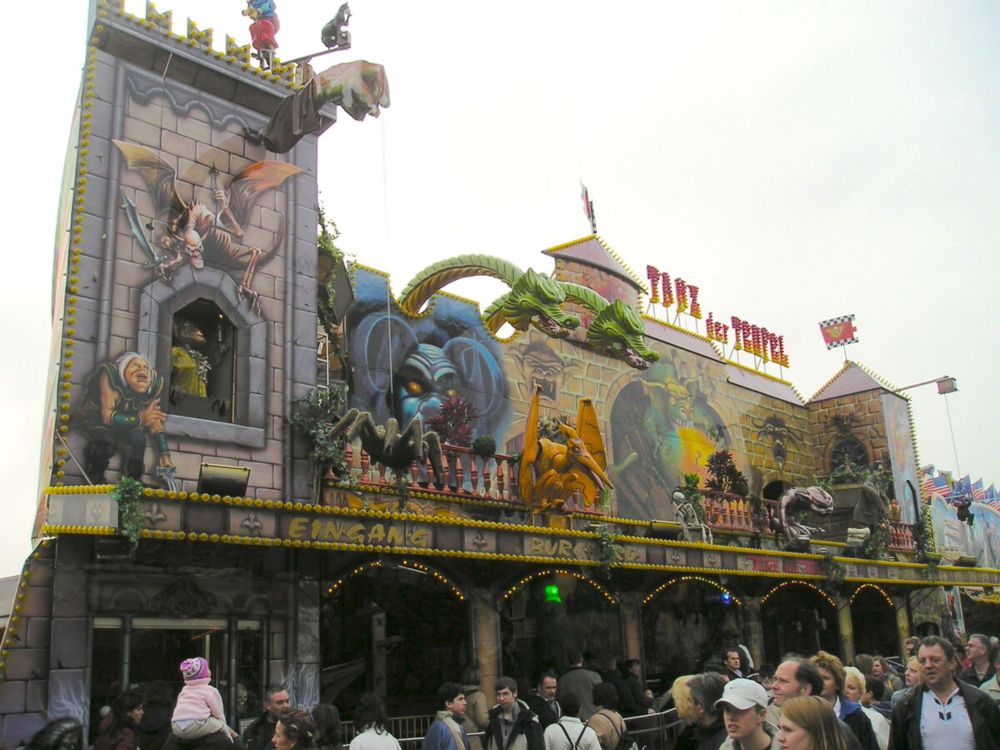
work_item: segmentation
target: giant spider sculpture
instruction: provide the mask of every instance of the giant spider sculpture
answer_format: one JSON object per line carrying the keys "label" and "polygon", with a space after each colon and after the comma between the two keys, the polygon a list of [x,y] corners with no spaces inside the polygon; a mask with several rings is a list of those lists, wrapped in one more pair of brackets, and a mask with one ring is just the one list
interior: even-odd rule
{"label": "giant spider sculpture", "polygon": [[401,476],[401,472],[408,470],[414,461],[423,466],[425,459],[430,461],[435,486],[439,489],[444,488],[442,453],[440,439],[436,432],[429,430],[425,433],[420,416],[413,417],[405,429],[400,430],[398,421],[394,418],[389,418],[384,425],[375,424],[370,413],[351,408],[332,426],[331,439],[343,435],[348,442],[360,438],[361,446],[375,462],[392,469],[397,476]]}

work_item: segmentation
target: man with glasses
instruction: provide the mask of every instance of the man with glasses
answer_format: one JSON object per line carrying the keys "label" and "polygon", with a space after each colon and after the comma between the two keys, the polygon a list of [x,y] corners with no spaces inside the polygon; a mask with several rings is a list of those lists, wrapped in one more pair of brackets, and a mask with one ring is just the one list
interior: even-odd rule
{"label": "man with glasses", "polygon": [[921,641],[918,656],[924,680],[893,707],[889,748],[893,750],[1000,750],[1000,709],[986,693],[955,678],[956,666],[954,645],[939,636],[929,636]]}
{"label": "man with glasses", "polygon": [[495,693],[498,704],[489,711],[489,723],[485,732],[484,747],[488,750],[544,750],[543,732],[538,718],[524,701],[518,699],[516,681],[509,677],[499,677],[495,684]]}

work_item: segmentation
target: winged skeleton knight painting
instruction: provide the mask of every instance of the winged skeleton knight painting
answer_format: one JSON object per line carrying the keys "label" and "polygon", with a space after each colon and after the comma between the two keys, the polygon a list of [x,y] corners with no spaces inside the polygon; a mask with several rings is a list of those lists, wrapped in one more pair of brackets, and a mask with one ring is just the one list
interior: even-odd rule
{"label": "winged skeleton knight painting", "polygon": [[[243,244],[252,210],[260,196],[283,185],[286,180],[301,171],[300,167],[276,161],[264,161],[251,164],[230,180],[227,191],[218,185],[218,170],[211,171],[214,208],[196,200],[185,201],[178,192],[175,168],[145,146],[114,140],[115,144],[124,157],[128,168],[137,171],[146,183],[152,196],[155,213],[150,223],[143,223],[133,202],[123,193],[123,205],[133,234],[148,258],[146,264],[159,278],[168,281],[179,268],[188,265],[197,270],[208,264],[244,271],[239,284],[239,298],[248,299],[253,309],[259,309],[259,295],[251,286],[256,267],[270,258],[281,244],[283,233],[281,227],[269,249]],[[147,229],[153,230],[150,237],[145,234]]]}

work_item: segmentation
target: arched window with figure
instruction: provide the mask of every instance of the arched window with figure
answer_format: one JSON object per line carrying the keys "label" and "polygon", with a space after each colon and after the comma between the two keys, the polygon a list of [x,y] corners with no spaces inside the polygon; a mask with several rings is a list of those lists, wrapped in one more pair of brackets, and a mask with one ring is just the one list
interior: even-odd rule
{"label": "arched window with figure", "polygon": [[234,417],[236,328],[214,302],[200,298],[176,312],[172,320],[171,369],[169,395],[171,413],[180,415],[220,421],[232,422]]}

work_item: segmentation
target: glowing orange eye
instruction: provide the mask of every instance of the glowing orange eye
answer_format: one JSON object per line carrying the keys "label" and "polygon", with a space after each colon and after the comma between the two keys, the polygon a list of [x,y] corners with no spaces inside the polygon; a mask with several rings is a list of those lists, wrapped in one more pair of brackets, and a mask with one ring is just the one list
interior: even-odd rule
{"label": "glowing orange eye", "polygon": [[422,385],[419,381],[411,381],[406,382],[406,386],[407,393],[411,396],[419,396],[424,393],[424,389]]}

